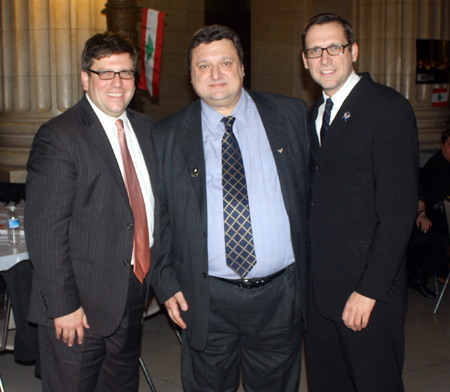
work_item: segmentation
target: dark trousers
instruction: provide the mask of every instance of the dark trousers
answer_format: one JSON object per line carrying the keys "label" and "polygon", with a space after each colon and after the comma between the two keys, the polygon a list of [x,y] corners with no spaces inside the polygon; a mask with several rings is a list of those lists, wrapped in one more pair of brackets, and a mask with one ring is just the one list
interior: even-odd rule
{"label": "dark trousers", "polygon": [[207,345],[205,350],[200,352],[192,349],[185,337],[182,346],[182,376],[184,391],[189,392],[213,391],[218,392],[235,391],[239,384],[241,371],[246,392],[297,392],[299,387],[301,356],[301,341],[303,328],[296,284],[295,267],[292,265],[280,276],[266,286],[252,289],[240,288],[210,277],[210,306]]}
{"label": "dark trousers", "polygon": [[310,307],[308,315],[308,331],[305,335],[305,344],[309,392],[404,392],[402,377],[402,372],[404,360],[404,332],[403,317],[398,317],[376,322],[369,321],[369,325],[361,331],[355,332],[345,326],[343,322],[326,319],[321,316],[313,302]]}
{"label": "dark trousers", "polygon": [[448,275],[448,254],[449,238],[447,234],[434,227],[433,227],[426,233],[422,232],[419,228],[415,227],[412,233],[408,246],[407,257],[407,266],[409,274],[414,278],[420,274],[425,274],[427,279],[428,275],[434,276],[445,277]]}
{"label": "dark trousers", "polygon": [[131,270],[130,280],[126,308],[122,321],[117,330],[110,336],[106,337],[96,336],[86,329],[83,343],[79,345],[75,342],[71,348],[55,337],[55,329],[42,326],[39,326],[39,339],[41,351],[42,380],[43,392],[90,392],[94,391],[113,392],[130,392],[137,391],[139,379],[139,359],[145,290],[145,286],[139,282]]}

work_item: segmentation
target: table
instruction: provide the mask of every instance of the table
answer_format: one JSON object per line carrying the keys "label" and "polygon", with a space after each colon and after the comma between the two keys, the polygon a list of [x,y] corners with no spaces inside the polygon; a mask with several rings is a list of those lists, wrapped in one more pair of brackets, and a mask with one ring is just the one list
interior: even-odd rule
{"label": "table", "polygon": [[8,239],[7,232],[4,230],[0,230],[0,272],[5,271],[12,267],[21,261],[29,258],[24,237],[24,236],[21,232],[21,241],[18,245],[13,245],[9,244]]}
{"label": "table", "polygon": [[[5,271],[21,261],[29,258],[27,251],[24,232],[23,229],[24,202],[22,201],[15,207],[19,215],[21,231],[21,240],[19,244],[15,245],[8,244],[8,234],[6,229],[0,229],[0,272]],[[5,225],[9,210],[8,206],[0,206],[0,225]]]}

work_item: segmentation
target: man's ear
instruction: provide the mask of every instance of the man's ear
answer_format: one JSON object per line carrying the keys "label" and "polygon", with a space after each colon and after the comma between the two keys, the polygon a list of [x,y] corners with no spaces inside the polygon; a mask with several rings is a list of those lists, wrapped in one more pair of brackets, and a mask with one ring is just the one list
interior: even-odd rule
{"label": "man's ear", "polygon": [[302,52],[302,56],[303,62],[305,69],[309,69],[308,62],[308,58],[307,60],[306,56],[304,52]]}
{"label": "man's ear", "polygon": [[88,90],[89,82],[89,76],[88,72],[87,72],[83,70],[81,73],[81,79],[84,92]]}
{"label": "man's ear", "polygon": [[356,62],[358,57],[359,51],[359,49],[357,44],[356,42],[352,44],[352,52],[351,50],[352,56],[352,61],[355,62]]}

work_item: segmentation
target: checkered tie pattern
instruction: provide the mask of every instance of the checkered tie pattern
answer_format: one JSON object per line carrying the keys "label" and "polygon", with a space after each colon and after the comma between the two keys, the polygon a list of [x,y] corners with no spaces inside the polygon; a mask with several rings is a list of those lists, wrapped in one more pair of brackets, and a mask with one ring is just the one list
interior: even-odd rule
{"label": "checkered tie pattern", "polygon": [[115,121],[118,131],[119,144],[124,167],[124,180],[134,219],[134,239],[133,243],[134,253],[134,272],[139,281],[143,283],[146,276],[150,268],[150,258],[149,235],[148,225],[145,204],[140,186],[132,159],[127,146],[123,121],[119,119]]}
{"label": "checkered tie pattern", "polygon": [[240,147],[232,129],[235,119],[232,115],[221,120],[225,125],[225,132],[222,141],[222,177],[225,237],[226,259],[227,265],[240,276],[244,278],[256,263],[256,259],[251,222],[246,180],[244,167]]}
{"label": "checkered tie pattern", "polygon": [[333,103],[331,98],[326,99],[325,111],[324,109],[323,120],[322,125],[320,133],[321,142],[322,142],[329,128],[330,124],[330,119],[331,111],[333,107]]}

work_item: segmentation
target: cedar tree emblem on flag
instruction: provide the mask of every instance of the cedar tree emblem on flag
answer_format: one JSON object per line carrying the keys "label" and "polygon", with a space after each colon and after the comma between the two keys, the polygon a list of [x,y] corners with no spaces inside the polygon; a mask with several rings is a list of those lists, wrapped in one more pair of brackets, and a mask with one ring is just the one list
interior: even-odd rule
{"label": "cedar tree emblem on flag", "polygon": [[164,23],[165,14],[161,12],[143,7],[142,33],[141,54],[141,61],[142,65],[141,70],[141,75],[138,87],[145,90],[148,90],[151,96],[155,97],[159,97],[159,85],[162,47]]}

